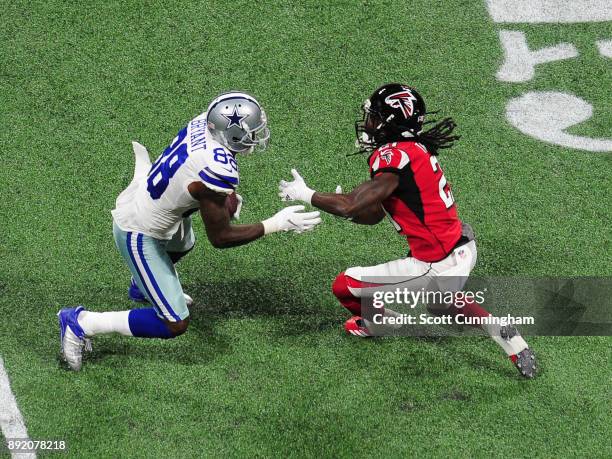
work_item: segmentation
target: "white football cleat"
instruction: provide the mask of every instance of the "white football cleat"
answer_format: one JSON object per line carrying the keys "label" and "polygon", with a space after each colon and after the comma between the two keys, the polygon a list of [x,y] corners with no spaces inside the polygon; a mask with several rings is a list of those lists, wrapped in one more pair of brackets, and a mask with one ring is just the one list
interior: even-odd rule
{"label": "white football cleat", "polygon": [[189,308],[193,303],[193,299],[188,295],[189,294],[183,293],[186,303],[186,304]]}
{"label": "white football cleat", "polygon": [[66,308],[61,310],[57,313],[60,329],[61,355],[71,369],[78,372],[82,366],[82,358],[83,350],[92,351],[91,341],[85,337],[85,333],[80,326],[77,319],[80,312],[84,310],[83,306],[79,306],[75,308]]}

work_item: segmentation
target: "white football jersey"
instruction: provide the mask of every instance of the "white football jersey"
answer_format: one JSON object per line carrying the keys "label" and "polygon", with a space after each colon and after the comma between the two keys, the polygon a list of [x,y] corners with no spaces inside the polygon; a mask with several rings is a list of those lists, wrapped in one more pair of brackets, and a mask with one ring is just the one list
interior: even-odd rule
{"label": "white football jersey", "polygon": [[206,112],[191,121],[185,128],[181,130],[171,144],[157,159],[151,166],[149,170],[139,171],[137,166],[132,182],[118,197],[112,215],[117,225],[125,231],[134,231],[160,239],[171,239],[178,228],[182,218],[199,209],[199,203],[189,194],[188,187],[192,182],[201,181],[209,189],[226,194],[231,194],[239,184],[239,173],[237,164],[232,153],[210,137],[207,127]]}

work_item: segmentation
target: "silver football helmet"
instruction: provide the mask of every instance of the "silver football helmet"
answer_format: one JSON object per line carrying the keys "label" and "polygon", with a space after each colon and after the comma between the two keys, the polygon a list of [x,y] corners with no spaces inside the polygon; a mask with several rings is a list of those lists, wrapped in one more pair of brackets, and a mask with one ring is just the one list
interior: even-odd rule
{"label": "silver football helmet", "polygon": [[213,139],[217,141],[232,152],[241,153],[251,153],[257,146],[263,150],[267,147],[270,135],[265,111],[254,97],[244,92],[232,91],[220,95],[214,99],[208,107],[207,114],[208,128]]}

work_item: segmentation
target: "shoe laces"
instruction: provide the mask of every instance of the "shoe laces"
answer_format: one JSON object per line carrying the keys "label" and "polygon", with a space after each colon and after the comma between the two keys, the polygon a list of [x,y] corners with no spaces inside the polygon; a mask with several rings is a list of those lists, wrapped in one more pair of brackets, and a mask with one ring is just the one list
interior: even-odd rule
{"label": "shoe laces", "polygon": [[72,336],[67,337],[69,341],[70,342],[77,345],[78,346],[82,349],[88,352],[92,352],[93,348],[92,347],[92,340],[85,337],[82,338],[78,337],[71,329],[71,334]]}

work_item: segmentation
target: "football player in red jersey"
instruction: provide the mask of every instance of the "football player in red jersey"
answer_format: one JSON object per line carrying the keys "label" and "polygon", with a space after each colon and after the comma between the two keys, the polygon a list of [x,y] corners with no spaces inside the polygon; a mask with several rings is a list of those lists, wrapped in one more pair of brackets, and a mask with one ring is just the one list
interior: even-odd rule
{"label": "football player in red jersey", "polygon": [[[451,277],[456,285],[445,290],[460,291],[476,262],[477,252],[474,234],[470,226],[459,219],[454,198],[437,158],[439,150],[451,147],[459,137],[452,134],[455,124],[452,119],[446,118],[424,131],[425,119],[426,112],[424,100],[414,88],[396,83],[379,87],[363,105],[364,118],[356,123],[357,143],[363,150],[371,153],[368,159],[371,179],[361,184],[348,194],[316,192],[309,188],[296,170],[292,170],[294,181],[281,181],[279,196],[284,200],[297,200],[306,202],[327,212],[363,224],[377,224],[387,214],[395,228],[406,237],[411,250],[408,257],[369,267],[351,267],[337,276],[332,287],[334,295],[353,315],[345,324],[346,332],[364,337],[378,334],[371,315],[366,314],[360,299],[385,284],[385,277],[390,284],[397,285],[399,278],[401,286],[416,290],[428,288],[433,279],[438,285]],[[530,378],[536,374],[535,356],[515,327],[492,323],[480,325],[503,349],[523,376]],[[474,301],[467,301],[463,306],[454,304],[428,305],[429,312],[438,315],[486,318],[492,315]],[[382,316],[397,316],[397,313],[387,308]]]}

